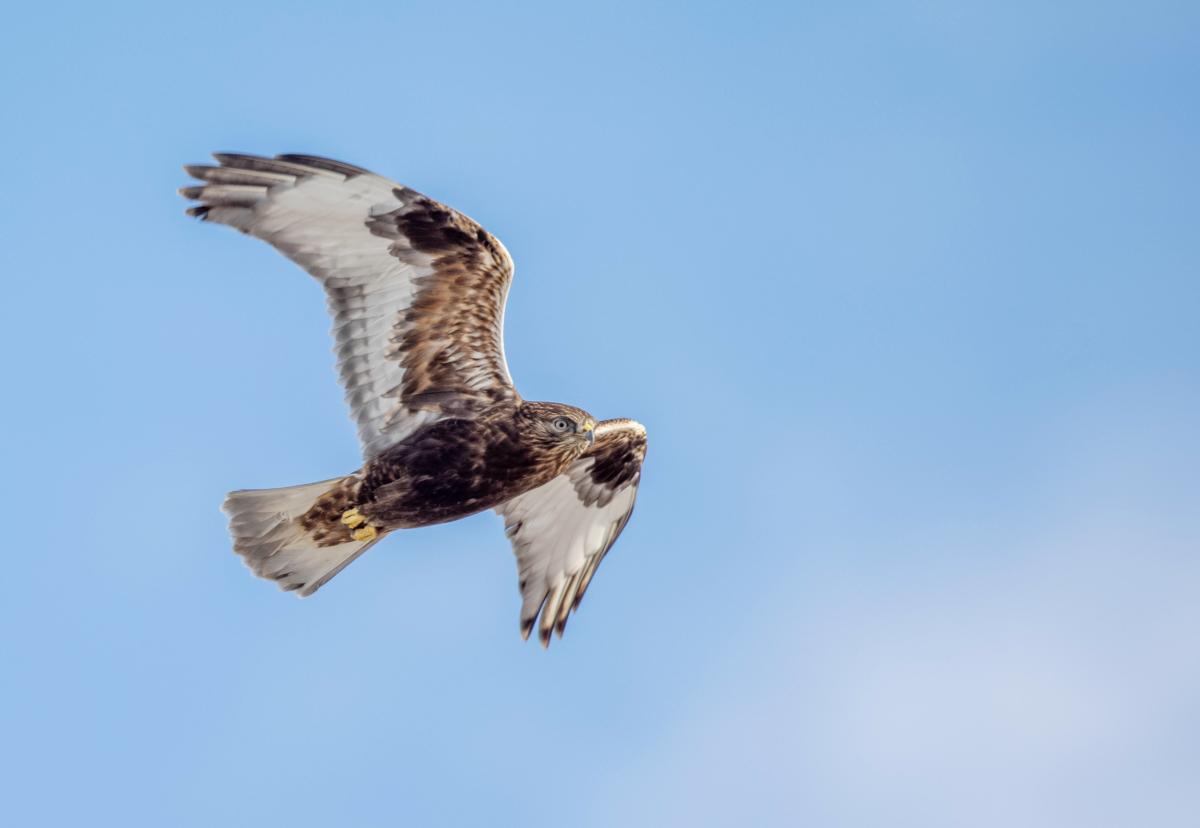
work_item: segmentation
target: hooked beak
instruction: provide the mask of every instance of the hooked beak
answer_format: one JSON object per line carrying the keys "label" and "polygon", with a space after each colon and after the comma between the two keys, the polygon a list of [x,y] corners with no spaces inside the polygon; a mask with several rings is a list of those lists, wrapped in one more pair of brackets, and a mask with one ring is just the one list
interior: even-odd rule
{"label": "hooked beak", "polygon": [[589,418],[583,425],[582,427],[584,434],[588,441],[589,447],[595,444],[595,430],[596,422]]}

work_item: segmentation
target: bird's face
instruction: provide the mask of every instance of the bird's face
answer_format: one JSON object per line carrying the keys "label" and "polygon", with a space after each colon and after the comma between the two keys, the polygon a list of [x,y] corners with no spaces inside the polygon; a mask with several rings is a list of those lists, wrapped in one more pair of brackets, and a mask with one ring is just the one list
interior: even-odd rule
{"label": "bird's face", "polygon": [[554,403],[525,403],[522,413],[526,415],[529,429],[536,440],[544,445],[560,449],[568,449],[577,454],[583,453],[594,443],[596,422],[594,418],[583,410],[570,406]]}

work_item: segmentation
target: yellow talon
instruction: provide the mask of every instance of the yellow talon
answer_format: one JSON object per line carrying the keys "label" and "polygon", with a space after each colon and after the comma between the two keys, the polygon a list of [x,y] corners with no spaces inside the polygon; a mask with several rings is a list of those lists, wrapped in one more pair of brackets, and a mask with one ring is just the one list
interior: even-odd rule
{"label": "yellow talon", "polygon": [[359,512],[358,508],[354,508],[345,511],[341,517],[341,522],[348,527],[353,529],[361,525],[366,522],[366,518]]}
{"label": "yellow talon", "polygon": [[358,529],[352,533],[352,538],[356,541],[362,542],[374,540],[378,534],[375,527],[368,525],[360,529]]}

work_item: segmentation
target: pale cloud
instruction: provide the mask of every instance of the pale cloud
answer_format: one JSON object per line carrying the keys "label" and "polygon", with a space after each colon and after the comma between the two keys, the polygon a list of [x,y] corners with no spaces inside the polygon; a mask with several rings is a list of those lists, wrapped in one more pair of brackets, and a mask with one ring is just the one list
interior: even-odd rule
{"label": "pale cloud", "polygon": [[1147,427],[1139,411],[1109,409],[1092,419],[1049,429],[1037,507],[1000,539],[988,528],[942,525],[895,544],[913,565],[839,571],[825,584],[797,594],[795,577],[778,578],[738,625],[743,634],[720,656],[726,672],[697,691],[635,761],[616,770],[598,790],[623,792],[595,803],[594,824],[745,824],[1022,826],[1191,825],[1200,808],[1200,642],[1200,563],[1197,518],[1178,504],[1193,476],[1191,439],[1177,420],[1164,430]]}

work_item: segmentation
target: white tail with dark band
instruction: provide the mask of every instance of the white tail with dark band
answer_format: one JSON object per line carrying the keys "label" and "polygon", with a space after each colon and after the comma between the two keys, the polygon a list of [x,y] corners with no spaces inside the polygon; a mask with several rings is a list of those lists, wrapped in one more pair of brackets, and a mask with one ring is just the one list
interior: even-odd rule
{"label": "white tail with dark band", "polygon": [[310,596],[378,540],[349,542],[321,547],[299,520],[321,496],[341,485],[346,478],[336,478],[315,483],[276,489],[242,490],[229,493],[223,505],[223,511],[229,516],[234,548],[256,575],[277,581],[282,590],[296,590],[300,596]]}

